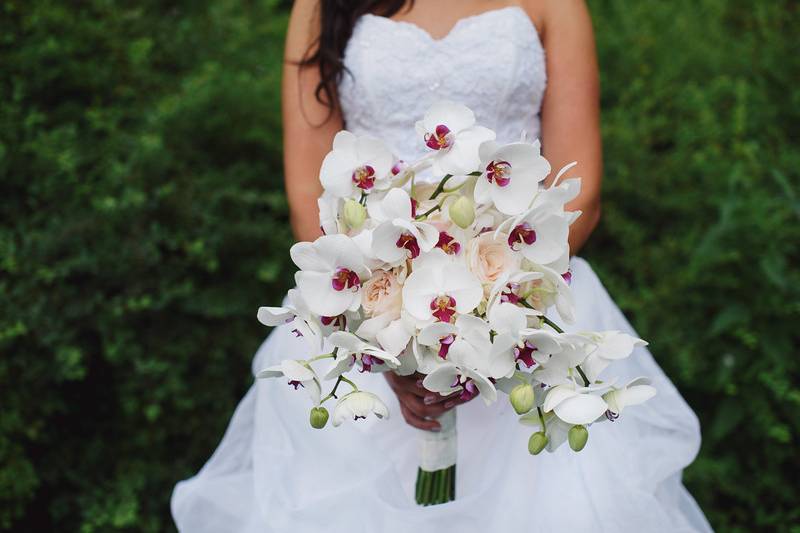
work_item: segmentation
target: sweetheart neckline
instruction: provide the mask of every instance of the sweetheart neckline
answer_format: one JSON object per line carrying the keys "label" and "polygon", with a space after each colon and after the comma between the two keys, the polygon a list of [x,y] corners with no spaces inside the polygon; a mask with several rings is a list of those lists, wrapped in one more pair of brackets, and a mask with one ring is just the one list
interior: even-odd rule
{"label": "sweetheart neckline", "polygon": [[437,44],[445,42],[449,39],[468,23],[480,20],[506,12],[515,11],[521,11],[529,26],[538,38],[539,34],[538,30],[528,14],[523,8],[517,5],[513,5],[500,8],[491,9],[484,11],[458,19],[446,34],[438,38],[435,37],[427,30],[415,23],[403,20],[396,20],[388,17],[367,13],[361,17],[382,20],[392,25],[409,28],[424,36],[432,43]]}

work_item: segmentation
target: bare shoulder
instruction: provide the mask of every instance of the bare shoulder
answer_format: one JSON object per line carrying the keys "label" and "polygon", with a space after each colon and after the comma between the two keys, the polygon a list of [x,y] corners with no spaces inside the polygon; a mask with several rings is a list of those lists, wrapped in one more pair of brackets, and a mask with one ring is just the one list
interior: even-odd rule
{"label": "bare shoulder", "polygon": [[588,31],[591,36],[591,21],[585,0],[523,0],[522,5],[533,21],[539,31],[543,34],[559,32],[567,27],[577,31]]}
{"label": "bare shoulder", "polygon": [[318,38],[320,25],[320,0],[295,0],[290,15],[286,39],[286,58],[291,61],[295,62],[301,60]]}

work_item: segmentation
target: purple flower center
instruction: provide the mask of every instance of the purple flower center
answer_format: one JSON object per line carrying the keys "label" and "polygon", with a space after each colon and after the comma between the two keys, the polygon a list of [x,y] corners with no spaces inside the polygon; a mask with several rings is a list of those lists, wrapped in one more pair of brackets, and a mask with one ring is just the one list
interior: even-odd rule
{"label": "purple flower center", "polygon": [[467,378],[462,382],[462,376],[458,375],[455,379],[451,387],[456,387],[461,386],[462,388],[461,394],[459,395],[459,399],[463,401],[468,401],[472,399],[479,394],[479,390],[471,378]]}
{"label": "purple flower center", "polygon": [[291,332],[295,334],[295,336],[299,338],[304,336],[303,335],[302,332],[301,332],[296,328],[291,331]]}
{"label": "purple flower center", "polygon": [[605,415],[608,420],[612,422],[616,421],[619,417],[619,413],[617,413],[609,409],[605,411]]}
{"label": "purple flower center", "polygon": [[572,272],[569,270],[562,274],[562,277],[567,284],[570,285],[572,280]]}
{"label": "purple flower center", "polygon": [[369,165],[365,165],[355,169],[352,174],[352,181],[357,187],[363,190],[369,190],[374,186],[375,178],[375,172],[373,167]]}
{"label": "purple flower center", "polygon": [[359,287],[361,283],[359,276],[351,270],[346,268],[339,268],[335,273],[332,279],[332,286],[334,290],[339,291]]}
{"label": "purple flower center", "polygon": [[511,164],[507,161],[491,161],[486,168],[486,175],[488,182],[497,184],[500,187],[505,187],[510,183],[511,177]]}
{"label": "purple flower center", "polygon": [[442,124],[436,126],[434,133],[426,133],[424,137],[425,143],[430,149],[437,150],[448,149],[453,143],[454,137],[449,128]]}
{"label": "purple flower center", "polygon": [[395,176],[397,175],[407,167],[406,163],[402,160],[398,160],[392,167],[391,170],[391,174]]}
{"label": "purple flower center", "polygon": [[372,356],[368,354],[362,353],[361,356],[361,367],[360,372],[371,372],[373,365],[381,365],[385,362],[379,358]]}
{"label": "purple flower center", "polygon": [[510,232],[508,239],[508,244],[512,250],[517,250],[517,245],[520,244],[532,245],[536,240],[536,231],[526,222],[518,225]]}
{"label": "purple flower center", "polygon": [[450,334],[440,339],[440,346],[438,354],[442,359],[446,359],[448,353],[451,346],[455,340],[455,334]]}
{"label": "purple flower center", "polygon": [[295,380],[290,380],[288,383],[288,385],[293,386],[296,391],[298,387],[304,387],[304,386],[301,381]]}
{"label": "purple flower center", "polygon": [[439,239],[436,246],[441,249],[446,253],[452,255],[457,255],[461,248],[461,244],[445,231],[441,231],[439,234]]}
{"label": "purple flower center", "polygon": [[515,358],[516,361],[519,361],[523,364],[528,368],[533,367],[536,363],[533,358],[533,354],[537,349],[535,345],[526,340],[522,346],[516,346],[514,350]]}
{"label": "purple flower center", "polygon": [[433,299],[430,304],[430,308],[432,311],[432,315],[442,322],[449,323],[451,322],[456,311],[455,307],[456,305],[456,301],[453,297],[446,295],[440,296]]}
{"label": "purple flower center", "polygon": [[332,326],[343,330],[346,326],[346,318],[344,314],[333,316],[320,316],[320,322],[325,326]]}
{"label": "purple flower center", "polygon": [[519,284],[515,283],[509,283],[501,294],[500,298],[501,302],[506,303],[510,303],[515,305],[519,303],[521,299],[519,295],[515,291],[519,289]]}
{"label": "purple flower center", "polygon": [[417,241],[416,237],[408,233],[402,233],[396,242],[396,247],[408,250],[411,259],[418,257],[420,253],[420,248]]}

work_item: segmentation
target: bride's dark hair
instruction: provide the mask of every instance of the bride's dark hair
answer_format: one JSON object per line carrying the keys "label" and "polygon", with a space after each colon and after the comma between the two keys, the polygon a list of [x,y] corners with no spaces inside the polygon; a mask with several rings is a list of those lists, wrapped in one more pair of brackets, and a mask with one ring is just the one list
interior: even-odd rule
{"label": "bride's dark hair", "polygon": [[315,66],[320,71],[320,81],[315,89],[315,98],[332,111],[336,108],[336,88],[346,70],[343,61],[343,54],[358,19],[363,15],[369,13],[390,18],[406,5],[410,8],[415,0],[320,0],[318,5],[320,26],[319,37],[312,44],[299,64],[302,67]]}

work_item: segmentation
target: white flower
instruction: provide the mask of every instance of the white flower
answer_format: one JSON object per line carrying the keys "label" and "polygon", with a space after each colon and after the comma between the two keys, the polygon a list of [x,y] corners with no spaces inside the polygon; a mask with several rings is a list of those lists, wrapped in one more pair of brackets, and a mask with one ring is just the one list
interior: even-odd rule
{"label": "white flower", "polygon": [[512,250],[519,251],[525,258],[534,263],[552,268],[559,272],[565,272],[569,265],[569,248],[568,237],[571,218],[563,214],[554,213],[544,208],[539,208],[530,211],[515,221],[508,235],[507,243]]}
{"label": "white flower", "polygon": [[482,142],[495,139],[495,133],[487,128],[475,125],[475,117],[473,112],[464,105],[449,101],[442,101],[433,105],[426,113],[423,120],[416,123],[417,132],[422,137],[426,146],[435,152],[433,159],[433,171],[437,174],[466,174],[474,171],[480,166],[479,148]]}
{"label": "white flower", "polygon": [[339,223],[338,214],[340,202],[340,198],[335,197],[324,193],[317,201],[319,210],[320,228],[323,234],[330,235],[344,232]]}
{"label": "white flower", "polygon": [[543,406],[544,413],[553,411],[558,418],[565,422],[575,425],[589,424],[604,414],[608,407],[606,401],[599,395],[593,393],[603,389],[608,389],[609,385],[591,385],[587,387],[580,387],[574,383],[553,386],[546,394]]}
{"label": "white flower", "polygon": [[322,337],[321,326],[317,318],[313,315],[297,289],[289,289],[288,294],[288,304],[284,307],[260,307],[257,314],[257,319],[264,325],[273,327],[284,324],[288,324],[294,334],[299,337],[303,337],[309,344],[313,351],[319,350],[322,345]]}
{"label": "white flower", "polygon": [[418,351],[417,355],[420,356],[419,365],[427,369],[432,369],[443,361],[450,361],[464,367],[475,369],[482,374],[489,375],[488,367],[489,357],[492,348],[489,325],[480,318],[470,315],[459,315],[454,324],[443,322],[436,322],[427,326],[420,331],[417,337],[418,344],[425,346],[432,350],[435,356],[434,362],[429,361]]}
{"label": "white flower", "polygon": [[608,405],[608,410],[607,417],[611,420],[616,419],[626,407],[643,403],[656,395],[656,389],[651,385],[651,381],[644,377],[640,377],[631,381],[622,388],[614,388],[610,391],[604,394],[603,398]]}
{"label": "white flower", "polygon": [[389,417],[389,412],[387,407],[379,397],[372,393],[364,391],[354,391],[342,397],[337,403],[334,409],[332,417],[332,422],[333,426],[339,426],[345,419],[366,419],[369,414],[375,414],[375,416],[381,419]]}
{"label": "white flower", "polygon": [[357,310],[361,301],[361,281],[369,276],[369,271],[364,262],[364,258],[358,246],[347,236],[338,234],[319,237],[314,243],[303,242],[295,244],[290,251],[292,259],[301,270],[295,274],[295,280],[304,300],[312,312],[322,316],[336,316],[348,310]]}
{"label": "white flower", "polygon": [[550,268],[540,265],[535,265],[535,270],[541,274],[541,278],[522,282],[518,290],[519,296],[535,309],[544,313],[554,304],[562,319],[568,323],[574,322],[574,299],[564,276]]}
{"label": "white flower", "polygon": [[483,173],[476,183],[474,194],[476,203],[483,204],[491,201],[499,211],[507,215],[517,215],[525,211],[531,205],[539,188],[539,184],[550,173],[550,165],[546,159],[540,155],[538,144],[516,143],[501,145],[495,142],[487,142],[480,146],[480,156]]}
{"label": "white flower", "polygon": [[314,372],[310,367],[295,360],[283,360],[281,364],[269,367],[262,370],[255,376],[258,378],[264,378],[285,377],[289,379],[288,384],[297,390],[299,386],[304,388],[315,405],[319,405],[320,401],[321,391],[319,380]]}
{"label": "white flower", "polygon": [[452,322],[456,315],[469,313],[477,307],[483,296],[483,290],[479,280],[462,264],[452,261],[442,252],[436,250],[427,256],[424,264],[409,276],[403,288],[403,305],[407,312],[418,321],[425,322],[432,318],[444,322]]}
{"label": "white flower", "polygon": [[445,396],[460,391],[460,400],[469,400],[480,394],[486,404],[494,402],[497,397],[497,392],[491,381],[485,376],[471,369],[452,363],[444,363],[436,368],[423,379],[423,386],[427,389]]}
{"label": "white flower", "polygon": [[391,176],[390,172],[393,162],[393,156],[380,140],[364,136],[357,136],[347,131],[340,131],[335,137],[333,143],[333,150],[329,152],[323,161],[320,171],[320,181],[326,192],[336,197],[351,197],[358,196],[362,193],[368,193],[374,188],[381,189],[389,186]]}
{"label": "white flower", "polygon": [[603,370],[614,361],[626,358],[630,356],[635,348],[646,346],[648,343],[643,340],[615,330],[610,331],[589,333],[584,336],[597,347],[587,355],[586,362],[581,366],[590,380],[595,380]]}
{"label": "white flower", "polygon": [[413,209],[411,199],[406,191],[402,189],[393,189],[386,194],[379,206],[371,205],[373,219],[381,222],[372,233],[372,251],[377,258],[391,265],[397,265],[404,262],[408,259],[415,259],[423,252],[428,252],[437,244],[439,237],[439,232],[433,225],[423,222],[416,222],[412,215]]}
{"label": "white flower", "polygon": [[348,371],[357,363],[361,372],[372,372],[374,367],[376,372],[383,371],[400,366],[400,361],[393,355],[364,341],[352,333],[341,331],[335,331],[328,338],[329,342],[338,349],[334,365],[325,376],[326,380],[332,379]]}

